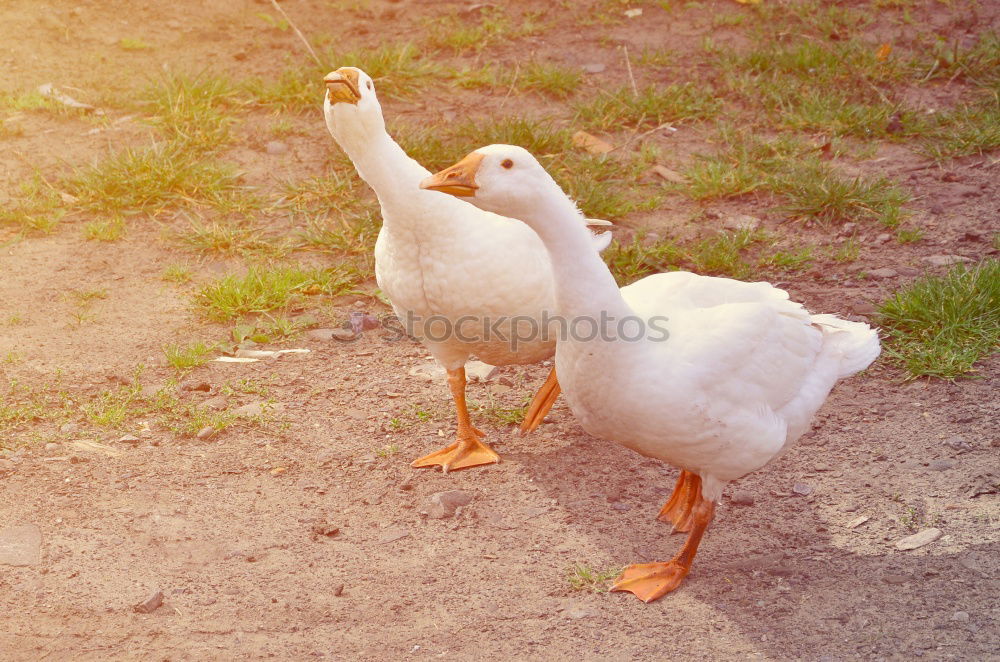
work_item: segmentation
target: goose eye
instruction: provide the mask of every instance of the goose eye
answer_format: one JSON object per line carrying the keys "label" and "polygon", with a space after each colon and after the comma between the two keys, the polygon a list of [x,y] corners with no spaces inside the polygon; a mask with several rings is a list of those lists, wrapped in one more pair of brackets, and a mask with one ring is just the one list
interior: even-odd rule
{"label": "goose eye", "polygon": [[372,83],[370,80],[366,82],[367,89],[368,88],[370,91],[373,87]]}
{"label": "goose eye", "polygon": [[510,159],[506,159],[501,162],[501,166],[506,169],[509,169],[513,167],[513,161]]}

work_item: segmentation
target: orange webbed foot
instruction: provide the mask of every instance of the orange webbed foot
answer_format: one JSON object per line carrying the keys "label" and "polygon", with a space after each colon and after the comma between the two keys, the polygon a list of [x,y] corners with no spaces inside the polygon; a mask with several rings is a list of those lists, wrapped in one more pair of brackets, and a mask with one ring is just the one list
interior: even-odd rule
{"label": "orange webbed foot", "polygon": [[647,603],[657,600],[678,587],[689,572],[689,568],[676,561],[658,562],[631,565],[624,570],[610,590],[631,592],[640,599]]}
{"label": "orange webbed foot", "polygon": [[415,468],[423,468],[437,466],[441,466],[445,473],[450,471],[499,462],[499,455],[479,439],[485,436],[483,432],[473,428],[466,434],[460,434],[458,440],[444,448],[427,455],[414,461],[411,466]]}

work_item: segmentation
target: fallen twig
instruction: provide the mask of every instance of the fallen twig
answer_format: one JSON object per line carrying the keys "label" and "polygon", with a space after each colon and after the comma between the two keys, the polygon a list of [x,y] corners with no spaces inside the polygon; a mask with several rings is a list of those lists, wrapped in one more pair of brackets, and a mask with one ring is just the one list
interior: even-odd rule
{"label": "fallen twig", "polygon": [[282,16],[288,23],[305,46],[307,50],[319,67],[323,68],[323,63],[318,56],[304,35],[281,7],[276,0],[270,0],[272,5]]}
{"label": "fallen twig", "polygon": [[636,83],[631,66],[627,46],[623,45],[622,47],[623,49],[626,67],[633,93],[634,96],[638,97],[638,92]]}

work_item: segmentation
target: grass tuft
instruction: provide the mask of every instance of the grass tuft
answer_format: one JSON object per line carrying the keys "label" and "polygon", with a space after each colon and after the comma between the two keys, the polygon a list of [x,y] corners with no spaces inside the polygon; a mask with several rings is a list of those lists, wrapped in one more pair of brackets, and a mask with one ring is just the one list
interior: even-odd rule
{"label": "grass tuft", "polygon": [[249,313],[264,313],[284,307],[303,295],[324,294],[333,296],[350,292],[355,285],[356,277],[345,267],[330,269],[303,269],[298,267],[282,266],[271,268],[251,267],[245,276],[230,275],[202,287],[196,295],[196,301],[210,317],[223,321],[238,318]]}
{"label": "grass tuft", "polygon": [[186,346],[176,344],[168,345],[163,348],[164,353],[169,364],[181,373],[185,373],[208,362],[210,354],[215,350],[215,346],[211,346],[201,342]]}
{"label": "grass tuft", "polygon": [[927,376],[952,380],[974,370],[974,364],[982,357],[996,350],[1000,337],[1000,259],[987,259],[975,267],[957,266],[944,276],[927,276],[916,281],[895,294],[880,307],[878,322],[887,336],[886,353],[900,363],[912,378]]}
{"label": "grass tuft", "polygon": [[78,199],[76,205],[83,210],[111,214],[130,212],[145,212],[154,214],[168,207],[200,202],[221,205],[237,191],[236,175],[229,167],[201,160],[197,154],[179,144],[159,144],[147,149],[125,149],[96,164],[78,170],[66,183],[69,192]]}
{"label": "grass tuft", "polygon": [[597,569],[583,563],[576,563],[566,570],[566,579],[571,589],[575,591],[586,591],[598,593],[606,593],[610,588],[610,583],[622,573],[624,567],[617,567],[602,569]]}
{"label": "grass tuft", "polygon": [[590,128],[601,130],[615,130],[625,127],[657,126],[663,123],[705,119],[715,116],[721,107],[721,102],[710,85],[687,83],[664,86],[648,86],[640,89],[638,94],[633,94],[631,87],[626,86],[610,91],[602,91],[594,100],[576,105],[577,116]]}
{"label": "grass tuft", "polygon": [[230,128],[236,120],[231,113],[236,105],[236,88],[228,79],[218,76],[203,74],[197,76],[171,75],[164,78],[144,91],[145,106],[150,108],[153,114],[149,122],[160,130],[166,139],[200,151],[212,150],[228,142],[230,138]]}
{"label": "grass tuft", "polygon": [[117,241],[124,237],[126,230],[125,222],[121,217],[117,216],[110,219],[90,221],[84,224],[83,232],[86,239],[91,240],[109,242]]}

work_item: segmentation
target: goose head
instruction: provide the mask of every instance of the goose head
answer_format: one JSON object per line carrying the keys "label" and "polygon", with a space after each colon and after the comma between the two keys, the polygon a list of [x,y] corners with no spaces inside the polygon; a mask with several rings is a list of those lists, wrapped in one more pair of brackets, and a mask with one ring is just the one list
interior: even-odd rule
{"label": "goose head", "polygon": [[343,145],[345,141],[355,143],[385,132],[385,123],[372,79],[363,71],[355,67],[343,67],[327,74],[324,78],[326,89],[324,101],[324,115],[328,130],[335,139]]}
{"label": "goose head", "polygon": [[534,212],[545,203],[560,199],[568,200],[563,192],[533,155],[522,147],[498,144],[480,148],[472,152],[455,164],[424,179],[420,185],[422,189],[443,192],[460,198],[484,210],[519,219],[533,227]]}

